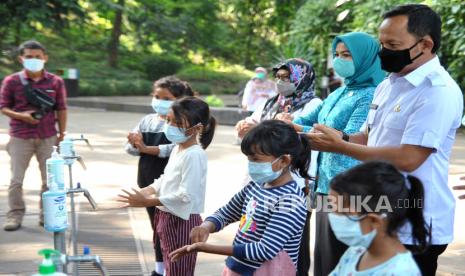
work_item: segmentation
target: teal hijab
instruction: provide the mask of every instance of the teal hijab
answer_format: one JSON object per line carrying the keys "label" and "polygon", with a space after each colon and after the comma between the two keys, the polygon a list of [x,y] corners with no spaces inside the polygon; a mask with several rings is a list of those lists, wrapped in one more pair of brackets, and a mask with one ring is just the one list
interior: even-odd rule
{"label": "teal hijab", "polygon": [[379,43],[371,36],[366,33],[360,32],[353,32],[337,36],[333,41],[332,48],[334,54],[336,50],[336,47],[339,42],[343,42],[351,54],[355,68],[355,73],[350,77],[346,78],[344,82],[349,89],[353,89],[369,87],[376,87],[385,77],[385,73],[381,68],[380,60],[378,56],[378,53],[380,49]]}

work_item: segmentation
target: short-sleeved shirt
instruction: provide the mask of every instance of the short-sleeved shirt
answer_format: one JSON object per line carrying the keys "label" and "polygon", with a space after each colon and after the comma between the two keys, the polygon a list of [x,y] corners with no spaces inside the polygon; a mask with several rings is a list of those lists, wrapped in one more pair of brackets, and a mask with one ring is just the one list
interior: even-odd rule
{"label": "short-sleeved shirt", "polygon": [[[422,181],[425,192],[425,198],[423,204],[423,210],[425,221],[432,226],[432,244],[446,244],[451,242],[453,238],[455,199],[448,185],[448,170],[450,154],[455,140],[456,129],[460,126],[463,109],[463,98],[460,88],[441,65],[439,59],[436,57],[405,76],[392,74],[378,86],[365,125],[369,128],[368,141],[368,146],[377,147],[408,145],[414,145],[433,149],[433,153],[414,171],[410,173]],[[411,227],[408,223],[400,229],[398,234],[401,241],[406,244],[413,244]]]}
{"label": "short-sleeved shirt", "polygon": [[59,77],[53,74],[44,71],[43,77],[38,81],[34,81],[27,76],[24,71],[7,76],[3,81],[0,92],[0,108],[9,108],[17,112],[22,112],[32,110],[36,111],[39,109],[28,103],[24,92],[24,88],[19,77],[19,73],[24,74],[28,82],[35,88],[41,89],[47,93],[50,97],[54,98],[56,103],[52,111],[46,113],[38,125],[34,125],[12,118],[10,121],[10,135],[17,138],[28,139],[38,138],[43,139],[57,135],[56,126],[56,115],[54,111],[62,110],[66,110],[66,90],[63,80]]}
{"label": "short-sleeved shirt", "polygon": [[421,273],[410,251],[407,251],[403,253],[399,253],[383,263],[371,268],[362,271],[356,270],[359,262],[366,251],[366,249],[361,247],[349,247],[346,251],[342,257],[341,257],[339,262],[335,269],[328,275],[333,276],[402,276],[406,275],[413,276],[421,276]]}

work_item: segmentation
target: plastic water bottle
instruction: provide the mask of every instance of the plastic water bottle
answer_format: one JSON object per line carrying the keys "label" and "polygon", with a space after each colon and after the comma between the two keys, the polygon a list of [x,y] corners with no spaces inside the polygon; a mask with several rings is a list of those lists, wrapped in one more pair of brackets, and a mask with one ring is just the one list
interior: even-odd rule
{"label": "plastic water bottle", "polygon": [[49,190],[42,194],[43,207],[44,217],[44,227],[46,231],[51,232],[61,232],[66,230],[68,226],[68,217],[66,201],[66,192],[63,190],[59,190],[54,180],[54,176],[50,176],[49,182],[50,182]]}
{"label": "plastic water bottle", "polygon": [[[64,170],[65,160],[61,158],[57,151],[57,146],[53,146],[53,151],[51,155],[51,158],[47,159],[46,163],[47,173],[47,178],[48,180],[52,179],[57,185],[59,190],[64,190],[65,188],[64,175]],[[47,183],[47,184],[50,188],[51,183]],[[53,178],[51,177],[53,174]]]}
{"label": "plastic water bottle", "polygon": [[[66,157],[73,157],[75,156],[74,147],[74,143],[72,139],[67,137],[65,137],[65,138],[59,145],[60,149],[60,153],[63,158]],[[70,165],[73,164],[74,160],[75,159],[65,159],[65,163],[66,165]]]}

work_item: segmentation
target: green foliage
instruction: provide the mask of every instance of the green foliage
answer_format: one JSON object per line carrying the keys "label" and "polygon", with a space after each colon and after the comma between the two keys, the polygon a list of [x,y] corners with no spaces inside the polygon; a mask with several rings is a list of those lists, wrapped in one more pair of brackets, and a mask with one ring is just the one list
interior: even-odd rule
{"label": "green foliage", "polygon": [[151,56],[147,58],[144,62],[145,71],[147,79],[158,79],[165,76],[177,74],[175,73],[182,69],[183,65],[181,61],[177,58],[172,56],[164,55],[154,55],[156,56]]}
{"label": "green foliage", "polygon": [[246,82],[250,79],[252,72],[246,71],[242,68],[237,66],[228,66],[219,68],[212,66],[207,66],[191,65],[181,70],[177,75],[178,77],[187,81],[192,85],[193,89],[201,94],[235,94],[245,86]]}
{"label": "green foliage", "polygon": [[[38,39],[48,48],[50,58],[47,68],[52,72],[59,68],[80,68],[81,95],[147,94],[151,91],[151,82],[162,76],[174,74],[190,82],[194,89],[203,94],[237,93],[251,76],[250,70],[259,65],[269,67],[286,58],[300,57],[311,61],[316,68],[318,80],[325,74],[332,39],[339,34],[351,31],[365,31],[375,36],[384,12],[396,5],[409,2],[427,3],[441,15],[443,22],[443,45],[438,53],[441,60],[461,87],[465,91],[465,21],[465,1],[459,0],[305,0],[192,0],[188,1],[160,0],[26,0],[22,1],[4,0],[0,6],[0,78],[19,69],[14,50],[23,40]],[[107,64],[112,53],[117,60],[117,68],[110,68]],[[114,22],[118,12],[122,13],[121,25]],[[116,39],[114,26],[120,26],[121,35]]]}
{"label": "green foliage", "polygon": [[219,98],[215,95],[210,95],[205,98],[205,102],[211,107],[224,107],[224,103],[222,99]]}
{"label": "green foliage", "polygon": [[[331,52],[330,46],[333,39],[336,35],[353,31],[364,31],[377,37],[377,29],[382,20],[382,15],[387,11],[397,5],[409,3],[422,3],[430,5],[442,17],[443,27],[442,46],[439,53],[439,58],[464,91],[465,89],[465,44],[465,31],[463,27],[465,23],[465,2],[461,0],[433,0],[429,1],[413,0],[373,0],[369,1],[349,0],[345,1],[331,0],[312,1],[308,0],[299,10],[294,20],[290,31],[286,34],[288,41],[280,47],[284,53],[302,52],[302,48],[307,50],[309,54],[309,59],[315,67],[317,72],[317,77],[325,76],[327,59]],[[346,13],[345,17],[341,16]]]}
{"label": "green foliage", "polygon": [[442,31],[442,44],[439,53],[442,63],[448,67],[448,71],[451,72],[452,76],[459,84],[463,92],[465,92],[465,29],[462,27],[465,26],[465,2],[460,0],[446,0],[442,1],[434,0],[433,5],[442,17],[443,26]]}

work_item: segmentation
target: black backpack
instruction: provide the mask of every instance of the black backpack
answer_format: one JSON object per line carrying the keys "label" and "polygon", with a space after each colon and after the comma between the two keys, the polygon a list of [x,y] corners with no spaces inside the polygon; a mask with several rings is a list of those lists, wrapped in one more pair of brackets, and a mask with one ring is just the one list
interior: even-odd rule
{"label": "black backpack", "polygon": [[49,96],[43,89],[33,88],[31,84],[27,81],[23,73],[19,73],[19,77],[23,86],[25,95],[28,102],[32,105],[39,109],[37,111],[32,113],[31,116],[39,121],[47,113],[53,110],[56,103],[55,99]]}

